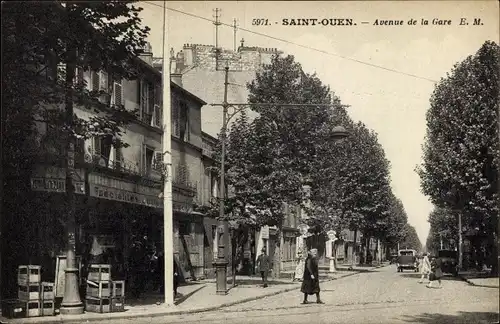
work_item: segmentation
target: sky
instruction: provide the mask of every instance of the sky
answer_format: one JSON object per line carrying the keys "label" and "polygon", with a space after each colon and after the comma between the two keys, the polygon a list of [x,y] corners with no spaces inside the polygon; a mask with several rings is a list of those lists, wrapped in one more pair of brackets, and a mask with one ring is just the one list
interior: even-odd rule
{"label": "sky", "polygon": [[[318,1],[311,2],[231,1],[167,1],[167,48],[174,48],[176,53],[187,43],[215,45],[215,27],[212,23],[216,8],[220,9],[220,20],[223,24],[232,25],[235,18],[239,29],[236,35],[237,45],[243,37],[247,46],[277,48],[287,54],[293,55],[307,73],[316,73],[323,83],[329,85],[342,102],[350,106],[349,113],[353,120],[360,121],[376,132],[391,164],[391,184],[396,196],[402,200],[410,222],[416,229],[420,239],[424,245],[429,229],[427,219],[433,205],[420,191],[420,180],[414,169],[420,163],[426,128],[425,114],[429,107],[429,100],[436,82],[450,72],[455,64],[474,54],[486,40],[499,41],[499,7],[497,1]],[[163,42],[163,1],[141,1],[143,23],[152,29],[148,41],[152,44],[154,56],[162,56]],[[352,19],[356,26],[286,26],[282,24],[283,19],[295,19],[308,18],[326,19],[341,18]],[[234,45],[234,29],[223,25],[219,29],[219,45],[230,50]],[[403,21],[403,25],[375,25],[376,20]],[[268,25],[251,25],[254,19],[267,20]],[[473,25],[474,18],[481,18],[481,24]],[[460,25],[461,18],[466,18],[468,25]],[[407,25],[410,19],[416,20],[416,25]],[[428,20],[429,25],[422,25],[422,19]],[[451,19],[451,25],[442,24]]]}

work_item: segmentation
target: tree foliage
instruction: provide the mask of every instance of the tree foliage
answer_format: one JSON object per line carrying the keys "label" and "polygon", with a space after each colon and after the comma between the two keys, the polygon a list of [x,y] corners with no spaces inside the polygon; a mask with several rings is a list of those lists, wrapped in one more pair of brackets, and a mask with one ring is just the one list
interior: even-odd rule
{"label": "tree foliage", "polygon": [[486,229],[496,236],[499,207],[498,176],[499,159],[500,155],[498,129],[499,91],[499,64],[500,50],[498,45],[492,42],[486,42],[475,55],[470,56],[456,65],[450,73],[437,84],[430,101],[430,107],[427,113],[427,134],[424,149],[423,163],[418,170],[421,180],[422,190],[436,206],[453,210],[460,210],[463,214],[464,225]]}
{"label": "tree foliage", "polygon": [[414,227],[407,223],[406,225],[405,223],[404,233],[404,237],[401,243],[400,244],[400,248],[403,249],[413,249],[417,251],[421,251],[423,246],[420,240]]}

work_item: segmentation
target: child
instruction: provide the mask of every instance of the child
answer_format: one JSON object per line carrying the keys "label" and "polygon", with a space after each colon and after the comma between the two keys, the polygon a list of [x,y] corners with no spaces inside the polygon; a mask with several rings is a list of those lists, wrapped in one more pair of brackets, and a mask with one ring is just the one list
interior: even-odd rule
{"label": "child", "polygon": [[431,272],[429,276],[430,283],[425,287],[429,288],[433,288],[432,283],[437,280],[438,282],[438,287],[436,288],[442,288],[441,283],[441,279],[443,275],[443,273],[441,267],[441,260],[438,258],[432,257],[431,266]]}

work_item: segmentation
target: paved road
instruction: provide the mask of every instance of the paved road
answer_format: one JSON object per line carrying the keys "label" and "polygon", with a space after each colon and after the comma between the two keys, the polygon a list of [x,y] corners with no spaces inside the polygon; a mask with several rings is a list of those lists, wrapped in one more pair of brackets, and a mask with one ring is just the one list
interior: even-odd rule
{"label": "paved road", "polygon": [[290,292],[230,307],[214,312],[189,315],[123,320],[104,323],[114,324],[149,323],[202,323],[206,324],[227,323],[249,324],[286,323],[340,323],[395,323],[494,323],[498,321],[499,303],[499,294],[497,289],[471,286],[464,282],[454,278],[445,278],[442,289],[429,289],[423,284],[418,284],[416,274],[411,272],[397,273],[394,265],[322,284],[322,298],[326,304],[299,305],[302,297],[298,291]]}

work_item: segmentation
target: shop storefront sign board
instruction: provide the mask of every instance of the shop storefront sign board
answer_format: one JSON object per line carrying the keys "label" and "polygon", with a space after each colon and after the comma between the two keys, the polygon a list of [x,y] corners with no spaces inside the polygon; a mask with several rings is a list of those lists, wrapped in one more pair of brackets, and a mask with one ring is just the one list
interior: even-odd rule
{"label": "shop storefront sign board", "polygon": [[90,196],[98,198],[124,202],[148,206],[150,207],[161,208],[163,207],[163,200],[160,198],[161,190],[159,189],[152,188],[137,184],[121,179],[117,179],[102,175],[96,174],[89,174],[89,192]]}
{"label": "shop storefront sign board", "polygon": [[[34,171],[31,178],[31,186],[32,190],[37,191],[64,193],[66,192],[66,172],[64,168],[54,167],[50,167],[38,166]],[[75,170],[75,174],[73,182],[75,189],[75,194],[85,194],[84,171],[79,169]]]}

